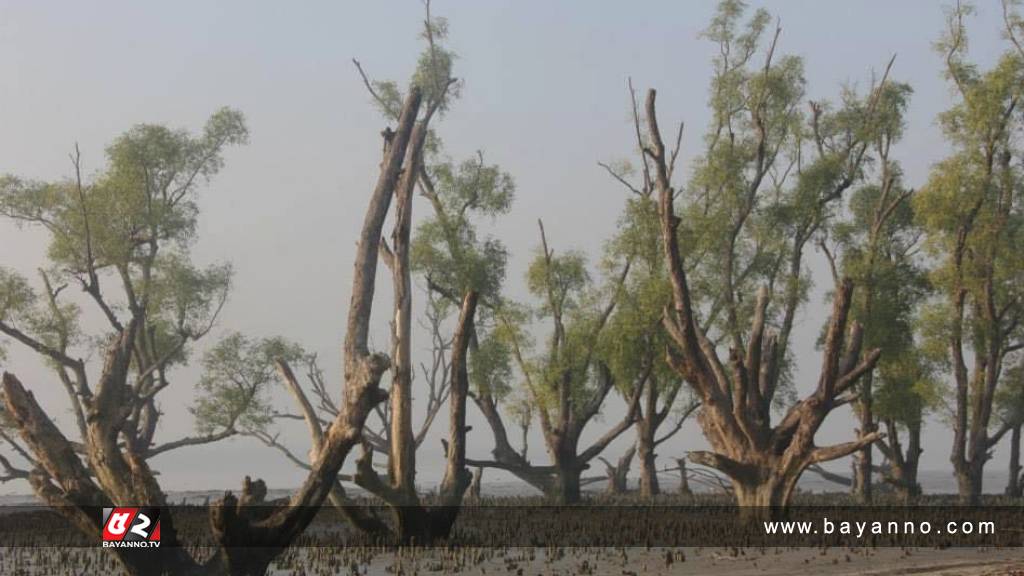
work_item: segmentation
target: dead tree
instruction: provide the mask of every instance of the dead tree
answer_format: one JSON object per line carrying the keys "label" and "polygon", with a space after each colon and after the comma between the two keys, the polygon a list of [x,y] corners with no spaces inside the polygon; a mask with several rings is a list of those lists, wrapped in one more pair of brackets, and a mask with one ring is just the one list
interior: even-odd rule
{"label": "dead tree", "polygon": [[852,401],[851,389],[861,376],[876,365],[881,352],[875,349],[861,358],[862,329],[855,322],[847,334],[846,323],[853,286],[845,280],[836,291],[824,346],[822,368],[816,390],[789,409],[778,424],[771,426],[771,404],[777,384],[778,337],[766,330],[765,313],[769,303],[769,292],[762,287],[756,298],[755,312],[745,350],[733,345],[726,365],[696,320],[679,245],[678,228],[680,221],[674,209],[675,191],[670,182],[670,164],[657,122],[654,90],[649,90],[646,101],[648,140],[642,151],[653,163],[664,252],[671,279],[673,302],[662,321],[675,346],[669,351],[669,363],[696,391],[703,405],[698,420],[713,450],[690,452],[690,460],[719,470],[731,478],[737,501],[741,506],[784,508],[789,502],[801,473],[810,465],[847,456],[881,437],[877,432],[847,443],[828,447],[816,447],[813,437],[828,414],[836,407]]}
{"label": "dead tree", "polygon": [[[431,290],[427,290],[426,319],[420,324],[429,330],[432,341],[430,361],[420,364],[420,373],[427,388],[427,395],[422,417],[413,433],[415,450],[421,448],[434,424],[449,399],[453,368],[452,361],[453,336],[446,333],[445,318],[439,314],[439,306],[435,305],[441,297]],[[374,413],[373,424],[368,424],[364,432],[364,438],[368,446],[380,455],[388,455],[391,443],[392,412],[388,403],[377,407]],[[333,414],[337,409],[323,402],[319,402],[319,409],[326,415]],[[453,295],[449,302],[460,305],[460,299]],[[319,398],[320,388],[313,386],[313,393]]]}
{"label": "dead tree", "polygon": [[624,453],[614,465],[602,456],[598,458],[605,465],[608,483],[606,493],[616,495],[625,493],[628,489],[628,473],[633,459],[636,453],[636,445],[634,444]]}
{"label": "dead tree", "polygon": [[[391,247],[382,242],[382,254],[392,274],[394,293],[394,317],[392,325],[392,378],[388,419],[390,426],[387,435],[388,475],[386,480],[380,477],[372,465],[373,450],[367,442],[363,455],[358,461],[354,480],[358,485],[384,500],[391,508],[395,521],[394,529],[400,541],[425,543],[447,536],[457,515],[457,509],[471,481],[471,474],[465,466],[465,414],[468,391],[467,357],[479,295],[471,289],[463,296],[460,315],[452,345],[451,376],[448,401],[450,408],[449,438],[446,444],[446,474],[441,486],[438,505],[431,507],[422,505],[415,483],[417,439],[412,427],[412,380],[413,368],[411,350],[412,291],[410,249],[413,197],[423,167],[423,147],[427,140],[430,120],[443,104],[446,91],[456,81],[452,78],[436,79],[440,83],[423,116],[416,124],[411,137],[405,169],[396,189],[396,212]],[[427,31],[431,31],[428,12]]]}
{"label": "dead tree", "polygon": [[482,484],[483,468],[478,467],[474,470],[469,489],[469,497],[473,500],[471,501],[479,502],[482,495]]}
{"label": "dead tree", "polygon": [[681,496],[692,496],[693,494],[692,490],[690,487],[685,458],[678,458],[677,461],[680,478],[680,482],[678,492]]}

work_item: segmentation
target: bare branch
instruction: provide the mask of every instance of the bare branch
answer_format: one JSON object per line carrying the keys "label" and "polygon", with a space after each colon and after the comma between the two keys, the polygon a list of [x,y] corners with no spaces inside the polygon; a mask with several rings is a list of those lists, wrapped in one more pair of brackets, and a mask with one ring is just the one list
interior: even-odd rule
{"label": "bare branch", "polygon": [[853,441],[826,447],[820,447],[815,449],[811,452],[810,461],[813,464],[830,461],[850,455],[875,442],[884,437],[884,433],[878,432],[873,432]]}

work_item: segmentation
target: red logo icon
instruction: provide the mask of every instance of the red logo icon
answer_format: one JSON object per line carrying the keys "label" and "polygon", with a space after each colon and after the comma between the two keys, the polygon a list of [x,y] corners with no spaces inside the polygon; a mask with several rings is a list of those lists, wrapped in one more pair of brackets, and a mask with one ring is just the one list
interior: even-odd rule
{"label": "red logo icon", "polygon": [[159,509],[154,507],[116,507],[103,509],[102,539],[104,547],[135,547],[139,548],[154,547],[160,547],[160,532]]}

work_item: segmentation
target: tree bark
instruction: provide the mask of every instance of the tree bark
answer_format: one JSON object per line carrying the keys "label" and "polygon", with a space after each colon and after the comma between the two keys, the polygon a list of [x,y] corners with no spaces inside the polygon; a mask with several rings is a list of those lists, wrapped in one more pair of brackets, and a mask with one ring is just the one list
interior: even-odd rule
{"label": "tree bark", "polygon": [[[431,540],[448,537],[455,522],[466,491],[471,487],[474,477],[466,467],[466,438],[469,428],[466,424],[466,412],[469,387],[468,362],[469,343],[474,330],[474,320],[479,297],[477,292],[469,291],[463,299],[459,320],[452,345],[452,377],[449,400],[450,406],[449,439],[446,445],[446,469],[439,492],[439,506],[432,511],[431,532],[428,536]],[[479,485],[476,496],[479,497]]]}
{"label": "tree bark", "polygon": [[657,379],[652,375],[648,375],[644,387],[643,408],[636,424],[637,439],[635,444],[639,461],[639,480],[640,494],[642,498],[650,498],[660,493],[657,475],[655,450],[656,444],[655,434],[658,427],[668,415],[675,393],[671,394],[663,410],[659,411],[657,404],[659,395]]}
{"label": "tree bark", "polygon": [[475,502],[479,502],[482,494],[482,483],[483,467],[478,467],[474,470],[471,483],[469,489],[470,498]]}
{"label": "tree bark", "polygon": [[968,463],[967,465],[955,471],[961,503],[965,505],[973,506],[977,506],[981,504],[981,496],[983,488],[983,467],[975,463]]}
{"label": "tree bark", "polygon": [[581,478],[582,470],[576,462],[564,462],[560,464],[555,464],[556,471],[552,488],[548,495],[552,502],[559,505],[569,505],[578,503],[581,499]]}
{"label": "tree bark", "polygon": [[884,472],[886,481],[894,486],[902,501],[907,504],[915,502],[922,492],[917,480],[920,456],[923,451],[921,447],[921,433],[922,425],[920,421],[907,424],[907,446],[905,454],[901,444],[899,432],[895,421],[888,418],[885,422],[887,430],[887,437],[878,444],[889,463],[889,469]]}
{"label": "tree bark", "polygon": [[656,457],[654,451],[654,444],[653,431],[649,435],[645,433],[641,435],[643,439],[638,438],[637,449],[639,460],[639,477],[640,494],[642,498],[650,498],[660,494],[660,488],[657,475],[656,462]]}
{"label": "tree bark", "polygon": [[635,443],[620,457],[615,465],[613,465],[603,458],[599,458],[604,464],[606,468],[607,480],[607,493],[613,495],[618,495],[626,493],[628,489],[628,474],[632,460],[636,452]]}
{"label": "tree bark", "polygon": [[1022,428],[1024,424],[1019,423],[1012,428],[1011,433],[1009,468],[1009,474],[1007,486],[1005,492],[1007,496],[1015,498],[1020,498],[1024,489],[1022,485],[1020,457]]}
{"label": "tree bark", "polygon": [[677,461],[678,468],[680,475],[680,484],[678,492],[683,496],[692,496],[693,494],[692,489],[690,488],[688,475],[685,458],[678,458]]}
{"label": "tree bark", "polygon": [[449,505],[457,505],[472,481],[472,477],[466,466],[466,437],[468,430],[466,423],[466,409],[469,387],[468,362],[468,348],[479,296],[478,292],[470,291],[464,296],[458,326],[452,344],[453,351],[452,358],[453,371],[449,397],[450,409],[449,440],[446,449],[446,468],[441,487],[442,501]]}
{"label": "tree bark", "polygon": [[[855,456],[855,470],[853,491],[861,503],[870,503],[873,497],[873,484],[872,480],[873,462],[873,444],[869,444],[860,450]],[[860,391],[858,416],[860,421],[859,435],[863,436],[874,432],[875,426],[873,411],[873,371],[863,377]]]}

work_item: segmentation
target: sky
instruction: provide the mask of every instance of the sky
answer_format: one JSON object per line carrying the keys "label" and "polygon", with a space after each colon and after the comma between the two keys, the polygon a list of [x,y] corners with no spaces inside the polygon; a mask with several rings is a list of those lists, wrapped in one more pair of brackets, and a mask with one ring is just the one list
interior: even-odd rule
{"label": "sky", "polygon": [[[408,79],[421,49],[422,4],[414,0],[293,2],[180,0],[176,2],[0,0],[0,172],[43,181],[71,176],[68,154],[78,142],[87,174],[102,171],[104,146],[129,127],[144,122],[196,130],[221,105],[236,108],[246,114],[252,142],[225,154],[225,168],[200,194],[201,220],[194,255],[199,263],[232,262],[235,288],[210,341],[233,330],[253,336],[283,335],[319,353],[329,380],[340,390],[340,360],[355,243],[379,163],[381,119],[351,62],[356,57],[374,79]],[[709,119],[706,103],[714,46],[699,36],[714,11],[714,2],[640,0],[626,3],[434,0],[433,12],[450,20],[450,47],[459,55],[454,74],[465,81],[461,99],[435,127],[456,161],[480,152],[514,176],[518,188],[511,213],[481,226],[512,249],[507,295],[525,300],[524,270],[538,243],[536,220],[543,217],[551,245],[557,250],[580,249],[596,259],[615,226],[627,194],[596,165],[632,155],[627,78],[639,88],[657,87],[662,124],[686,121],[680,170],[686,172]],[[934,118],[952,102],[933,43],[945,24],[942,4],[930,0],[791,0],[750,3],[768,8],[783,26],[778,52],[804,57],[809,99],[836,98],[844,84],[865,88],[896,53],[891,78],[913,86],[907,133],[895,152],[912,187],[924,183],[930,166],[947,152]],[[293,487],[304,477],[297,468],[254,440],[242,438],[162,455],[153,461],[165,489],[237,488],[244,474],[264,478],[271,487]],[[816,382],[819,358],[812,346],[827,312],[822,296],[830,281],[822,257],[813,257],[817,286],[797,326],[798,391],[807,392]],[[174,383],[162,396],[161,442],[194,433],[188,410],[199,371],[191,366],[174,373]],[[34,357],[15,348],[3,368],[16,373],[63,425],[71,424],[61,387]],[[0,264],[30,275],[41,264],[47,239],[41,233],[0,220]],[[984,66],[993,62],[1004,48],[999,1],[984,0],[970,21],[972,58]],[[951,433],[934,418],[925,429],[922,470],[947,469]],[[444,467],[438,434],[432,434],[419,453],[419,479],[438,480]],[[687,423],[680,434],[658,451],[666,459],[706,445],[695,423]],[[819,445],[849,439],[854,423],[847,410],[830,417],[818,435]],[[470,456],[485,458],[493,444],[485,423],[471,408]],[[375,312],[374,343],[386,345],[389,296],[382,289]],[[309,445],[304,428],[284,426],[280,437],[302,455]],[[540,437],[531,438],[531,461],[546,462]],[[628,431],[606,454],[615,460],[632,440]],[[620,418],[613,402],[598,429]],[[0,494],[27,491],[27,486],[0,485]],[[1005,453],[999,450],[989,467],[1005,467]],[[428,341],[422,338],[413,347],[422,360]],[[832,463],[831,469],[848,471],[847,463]],[[287,395],[274,396],[288,409]]]}

